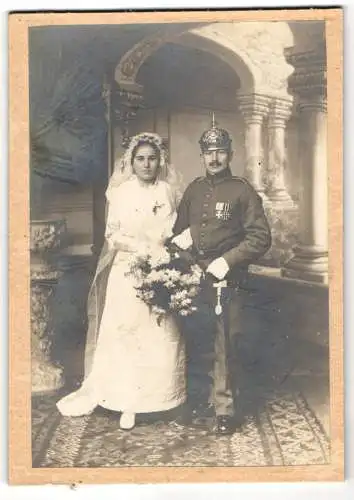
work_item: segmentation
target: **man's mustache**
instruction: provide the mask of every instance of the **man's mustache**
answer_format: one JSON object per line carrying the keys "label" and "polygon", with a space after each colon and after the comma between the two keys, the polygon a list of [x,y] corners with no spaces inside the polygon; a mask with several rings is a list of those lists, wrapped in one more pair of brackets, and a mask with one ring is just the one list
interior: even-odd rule
{"label": "man's mustache", "polygon": [[223,165],[218,161],[213,161],[209,163],[209,166],[213,167],[215,166],[219,167]]}

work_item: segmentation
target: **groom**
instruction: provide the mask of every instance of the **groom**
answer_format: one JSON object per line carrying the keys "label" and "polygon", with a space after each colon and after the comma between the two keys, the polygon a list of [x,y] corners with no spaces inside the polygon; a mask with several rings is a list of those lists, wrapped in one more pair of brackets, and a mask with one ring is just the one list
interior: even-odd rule
{"label": "groom", "polygon": [[213,376],[213,400],[216,416],[215,430],[217,434],[232,434],[240,425],[241,417],[237,403],[236,388],[239,383],[236,376],[236,369],[239,363],[237,341],[242,330],[241,317],[242,284],[246,279],[249,265],[267,252],[271,245],[271,233],[263,208],[261,199],[254,189],[245,179],[232,175],[229,164],[232,158],[231,140],[227,131],[217,126],[213,115],[212,127],[203,133],[199,141],[202,161],[205,168],[205,176],[196,178],[187,188],[180,204],[173,232],[175,236],[171,241],[181,249],[192,253],[206,273],[205,295],[207,304],[211,307],[215,318],[214,340],[215,358]]}

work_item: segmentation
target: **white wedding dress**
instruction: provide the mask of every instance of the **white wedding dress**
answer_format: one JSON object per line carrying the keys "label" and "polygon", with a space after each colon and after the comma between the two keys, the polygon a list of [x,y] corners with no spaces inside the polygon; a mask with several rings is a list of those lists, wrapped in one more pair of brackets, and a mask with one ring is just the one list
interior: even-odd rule
{"label": "white wedding dress", "polygon": [[163,181],[147,186],[142,186],[135,176],[128,181],[113,189],[110,195],[106,234],[109,245],[115,240],[127,245],[125,251],[118,251],[108,278],[105,304],[102,317],[91,371],[79,390],[66,396],[56,404],[62,415],[77,416],[90,413],[98,405],[111,410],[134,413],[141,413],[167,410],[177,406],[184,402],[186,394],[185,361],[185,350],[182,338],[173,320],[163,320],[159,327],[156,317],[142,301],[136,297],[133,278],[127,274],[133,250],[144,252],[148,247],[155,256],[164,253],[163,242],[170,235],[175,218],[175,210],[170,185]]}

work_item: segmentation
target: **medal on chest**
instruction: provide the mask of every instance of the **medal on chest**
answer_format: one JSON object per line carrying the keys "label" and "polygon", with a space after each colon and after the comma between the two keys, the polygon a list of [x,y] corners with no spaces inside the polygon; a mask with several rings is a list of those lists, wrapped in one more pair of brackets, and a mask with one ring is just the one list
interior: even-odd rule
{"label": "medal on chest", "polygon": [[231,203],[227,202],[216,202],[215,213],[216,218],[220,220],[224,220],[225,221],[230,219],[231,217]]}

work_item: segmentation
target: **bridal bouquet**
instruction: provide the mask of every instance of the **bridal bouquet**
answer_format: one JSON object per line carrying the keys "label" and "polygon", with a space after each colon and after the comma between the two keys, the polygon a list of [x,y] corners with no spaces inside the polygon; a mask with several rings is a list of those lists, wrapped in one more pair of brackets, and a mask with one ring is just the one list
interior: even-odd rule
{"label": "bridal bouquet", "polygon": [[135,280],[135,288],[137,291],[137,296],[151,308],[151,311],[157,315],[159,320],[164,316],[168,314],[173,314],[183,316],[187,316],[193,313],[197,309],[194,303],[194,299],[199,294],[202,271],[198,265],[186,263],[176,256],[171,254],[165,249],[160,248],[157,252],[148,254],[135,256],[131,262],[129,274],[133,276]]}

